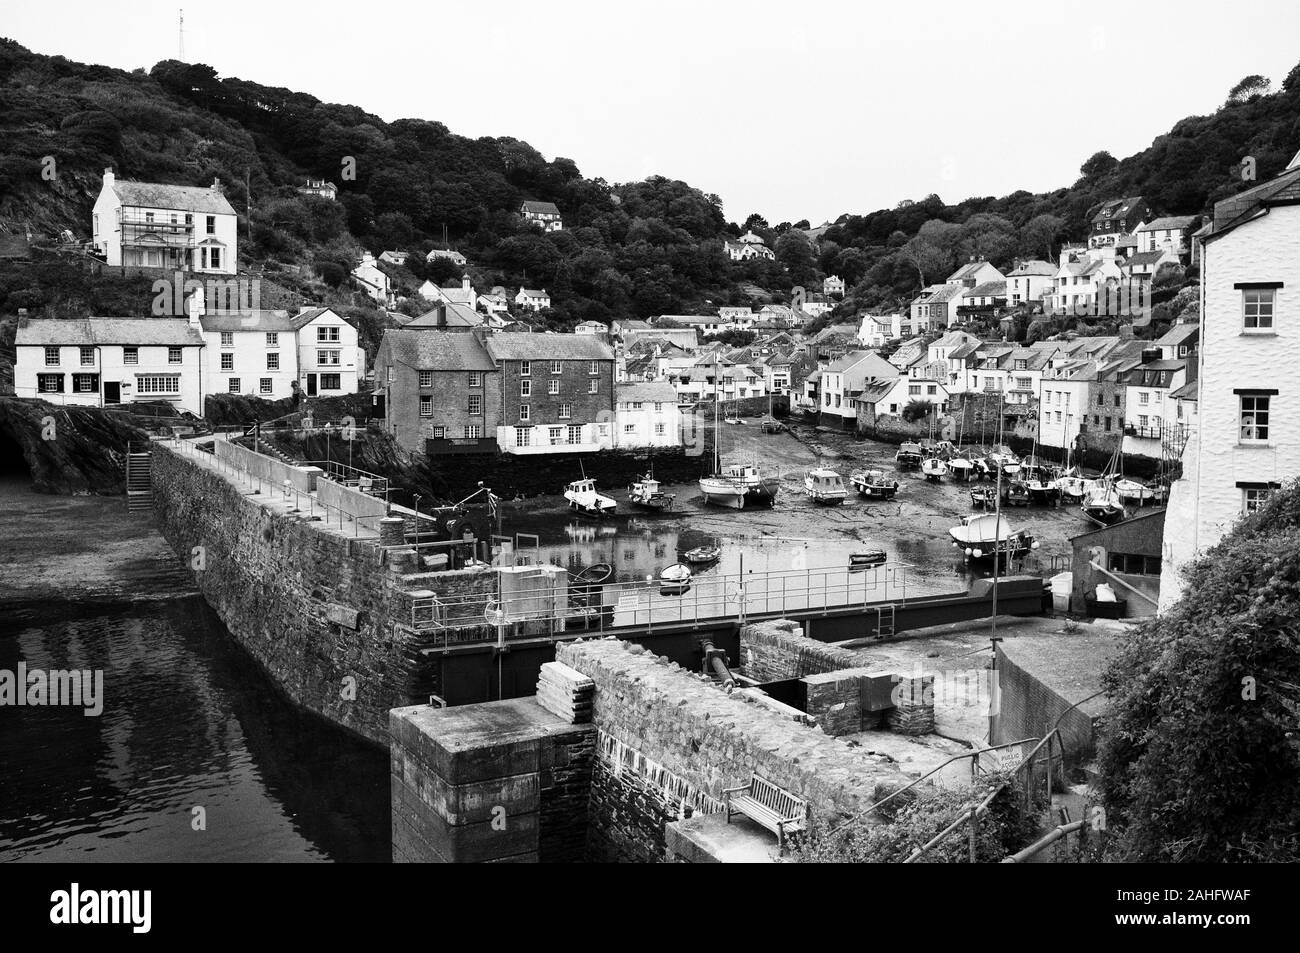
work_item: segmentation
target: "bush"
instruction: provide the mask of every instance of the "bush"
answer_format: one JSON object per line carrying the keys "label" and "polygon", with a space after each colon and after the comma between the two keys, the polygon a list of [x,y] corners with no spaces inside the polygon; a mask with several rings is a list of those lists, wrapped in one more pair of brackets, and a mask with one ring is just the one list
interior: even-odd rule
{"label": "bush", "polygon": [[902,412],[902,419],[908,423],[912,423],[929,418],[935,407],[931,402],[918,399],[913,399],[907,403]]}

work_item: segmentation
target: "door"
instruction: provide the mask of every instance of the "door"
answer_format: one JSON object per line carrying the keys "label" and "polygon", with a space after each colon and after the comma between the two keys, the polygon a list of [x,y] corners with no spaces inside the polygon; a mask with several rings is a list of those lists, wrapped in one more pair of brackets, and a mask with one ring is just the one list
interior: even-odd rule
{"label": "door", "polygon": [[317,396],[317,375],[313,373],[309,373],[307,376],[307,396]]}
{"label": "door", "polygon": [[105,404],[116,404],[120,403],[120,382],[114,381],[104,381],[103,398]]}
{"label": "door", "polygon": [[[372,409],[371,416],[377,419],[385,419],[385,395],[380,393],[376,393],[372,395]],[[434,428],[437,430],[443,428]]]}

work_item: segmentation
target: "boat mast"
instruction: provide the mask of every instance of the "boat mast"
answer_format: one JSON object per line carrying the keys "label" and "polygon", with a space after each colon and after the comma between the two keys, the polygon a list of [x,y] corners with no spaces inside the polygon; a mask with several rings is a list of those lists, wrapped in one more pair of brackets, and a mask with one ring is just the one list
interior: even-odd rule
{"label": "boat mast", "polygon": [[[1000,554],[999,550],[1001,499],[1002,465],[999,461],[995,493],[995,510],[994,561],[994,570],[992,598],[991,639],[996,654],[998,591]],[[999,396],[999,419],[1002,415],[1002,396],[1000,391]]]}

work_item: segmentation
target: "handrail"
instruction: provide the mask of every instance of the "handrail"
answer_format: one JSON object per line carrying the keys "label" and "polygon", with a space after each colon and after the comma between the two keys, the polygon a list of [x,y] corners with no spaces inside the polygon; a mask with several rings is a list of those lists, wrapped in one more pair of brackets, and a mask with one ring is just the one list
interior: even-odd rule
{"label": "handrail", "polygon": [[1000,863],[1022,863],[1042,850],[1071,833],[1081,829],[1087,824],[1086,818],[1081,820],[1059,825],[1046,835],[1023,849],[1004,858]]}

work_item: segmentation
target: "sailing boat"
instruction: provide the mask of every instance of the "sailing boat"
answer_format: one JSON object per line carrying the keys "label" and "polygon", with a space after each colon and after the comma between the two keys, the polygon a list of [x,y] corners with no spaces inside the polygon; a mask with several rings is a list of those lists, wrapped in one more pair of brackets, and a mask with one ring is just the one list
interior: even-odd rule
{"label": "sailing boat", "polygon": [[749,506],[773,506],[780,489],[780,478],[764,477],[755,464],[733,464],[723,468],[721,463],[720,444],[718,377],[715,366],[714,423],[714,454],[712,475],[700,478],[698,484],[707,503],[739,509]]}
{"label": "sailing boat", "polygon": [[1126,518],[1128,514],[1116,488],[1116,483],[1119,477],[1120,451],[1118,445],[1105,471],[1097,480],[1091,481],[1081,507],[1085,515],[1102,525],[1112,525]]}
{"label": "sailing boat", "polygon": [[963,411],[962,426],[958,438],[958,446],[947,461],[948,468],[954,480],[961,482],[967,482],[976,476],[976,466],[964,449],[964,423],[965,415]]}

